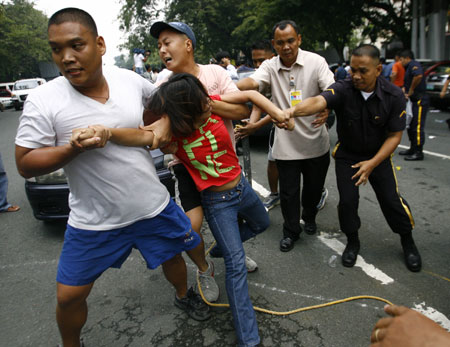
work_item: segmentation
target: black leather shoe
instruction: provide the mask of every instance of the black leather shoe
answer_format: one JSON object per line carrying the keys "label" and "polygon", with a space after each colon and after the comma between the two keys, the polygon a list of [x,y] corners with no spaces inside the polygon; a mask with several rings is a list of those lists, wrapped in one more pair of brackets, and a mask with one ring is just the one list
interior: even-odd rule
{"label": "black leather shoe", "polygon": [[288,252],[293,249],[295,241],[299,240],[298,239],[294,239],[290,237],[283,237],[283,238],[280,242],[280,251],[284,252]]}
{"label": "black leather shoe", "polygon": [[342,255],[342,264],[346,267],[352,267],[355,265],[357,258],[358,252],[359,254],[360,244],[358,243],[348,243]]}
{"label": "black leather shoe", "polygon": [[412,155],[414,152],[415,151],[411,148],[409,148],[409,149],[401,151],[397,154],[401,155]]}
{"label": "black leather shoe", "polygon": [[408,269],[413,272],[419,272],[421,269],[422,264],[421,257],[415,244],[411,244],[413,245],[403,246],[405,262]]}
{"label": "black leather shoe", "polygon": [[423,160],[424,158],[423,152],[417,151],[413,153],[412,154],[405,157],[404,160],[409,161],[416,161]]}
{"label": "black leather shoe", "polygon": [[313,235],[315,234],[317,230],[317,226],[315,222],[305,222],[304,231],[309,235]]}

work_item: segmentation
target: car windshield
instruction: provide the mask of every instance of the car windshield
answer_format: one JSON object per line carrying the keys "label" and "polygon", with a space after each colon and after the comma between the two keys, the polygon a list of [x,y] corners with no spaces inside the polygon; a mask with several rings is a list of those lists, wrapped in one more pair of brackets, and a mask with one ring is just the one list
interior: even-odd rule
{"label": "car windshield", "polygon": [[14,90],[23,90],[36,88],[39,85],[37,81],[23,81],[15,83],[14,88]]}
{"label": "car windshield", "polygon": [[444,64],[446,65],[441,65],[437,67],[433,73],[436,74],[450,74],[450,64]]}

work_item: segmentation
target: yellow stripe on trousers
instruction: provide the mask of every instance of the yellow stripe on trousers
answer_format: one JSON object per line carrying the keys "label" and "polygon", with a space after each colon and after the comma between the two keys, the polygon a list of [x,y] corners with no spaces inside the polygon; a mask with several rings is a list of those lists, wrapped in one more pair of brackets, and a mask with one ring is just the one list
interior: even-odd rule
{"label": "yellow stripe on trousers", "polygon": [[420,99],[417,103],[418,107],[418,116],[417,133],[417,145],[420,146],[421,144],[421,135],[420,137],[421,131],[420,133],[421,126],[421,122],[422,110],[421,101]]}
{"label": "yellow stripe on trousers", "polygon": [[332,157],[335,158],[335,155],[340,145],[340,142],[338,142],[332,152]]}
{"label": "yellow stripe on trousers", "polygon": [[393,154],[391,154],[390,159],[390,161],[393,172],[396,188],[397,196],[398,194],[401,203],[403,207],[409,218],[412,228],[416,227],[415,226],[415,223],[411,212],[409,208],[404,202],[402,198],[399,193],[398,187],[398,183],[396,175],[394,166],[392,160]]}

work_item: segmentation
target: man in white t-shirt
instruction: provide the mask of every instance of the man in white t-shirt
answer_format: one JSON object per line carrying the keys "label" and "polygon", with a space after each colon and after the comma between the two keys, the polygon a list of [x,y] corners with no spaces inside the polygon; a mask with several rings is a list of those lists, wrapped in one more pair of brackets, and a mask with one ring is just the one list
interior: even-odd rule
{"label": "man in white t-shirt", "polygon": [[216,60],[220,66],[222,66],[227,72],[232,80],[236,81],[239,79],[238,76],[236,67],[232,64],[231,63],[231,58],[230,54],[226,51],[222,51],[216,54]]}
{"label": "man in white t-shirt", "polygon": [[171,199],[166,189],[159,181],[152,158],[146,149],[121,146],[106,142],[104,138],[94,138],[88,151],[82,151],[69,142],[73,129],[86,127],[93,124],[105,124],[111,127],[123,127],[136,128],[142,125],[143,102],[152,92],[154,88],[150,82],[127,70],[115,68],[102,71],[102,57],[106,50],[104,39],[98,35],[95,23],[91,16],[83,10],[68,8],[56,12],[49,20],[48,37],[53,59],[63,76],[55,79],[33,90],[27,98],[16,138],[16,162],[20,174],[27,178],[49,173],[63,167],[68,178],[70,193],[69,199],[70,213],[63,247],[58,265],[57,282],[57,319],[64,346],[80,346],[80,331],[87,319],[87,298],[96,279],[110,267],[120,267],[133,248],[138,248],[147,263],[147,267],[153,269],[161,264],[168,280],[176,287],[175,305],[187,312],[193,319],[202,320],[209,318],[209,309],[192,289],[187,289],[186,266],[180,253],[197,246],[201,240],[191,229],[189,220],[182,211]]}
{"label": "man in white t-shirt", "polygon": [[150,51],[146,50],[143,54],[141,49],[134,49],[134,53],[133,57],[134,61],[134,71],[140,75],[145,74],[143,73],[147,70],[145,68],[145,64],[147,60],[150,55]]}
{"label": "man in white t-shirt", "polygon": [[[317,229],[315,218],[318,211],[317,206],[320,200],[330,160],[329,153],[330,146],[328,132],[325,126],[313,126],[314,115],[300,120],[295,119],[295,129],[291,132],[276,128],[272,154],[276,161],[279,174],[280,200],[281,208],[284,220],[283,229],[283,237],[280,242],[280,250],[284,252],[290,251],[298,239],[302,229],[300,225],[300,205],[303,209],[301,217],[305,222],[305,233],[314,234]],[[279,55],[271,59],[264,61],[251,77],[238,81],[237,85],[241,90],[248,89],[257,89],[262,90],[266,87],[270,87],[272,94],[272,102],[282,109],[290,108],[308,97],[317,95],[334,82],[334,75],[329,69],[326,60],[317,54],[306,51],[300,50],[301,38],[296,23],[287,19],[274,25],[272,45]],[[299,184],[303,177],[303,187]]]}

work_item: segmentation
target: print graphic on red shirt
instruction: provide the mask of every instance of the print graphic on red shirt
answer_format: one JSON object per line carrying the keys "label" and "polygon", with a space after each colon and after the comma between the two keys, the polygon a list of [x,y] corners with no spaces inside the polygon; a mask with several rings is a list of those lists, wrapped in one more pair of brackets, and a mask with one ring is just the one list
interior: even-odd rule
{"label": "print graphic on red shirt", "polygon": [[[193,179],[199,191],[203,190],[212,186],[221,186],[233,180],[242,172],[228,132],[221,117],[213,114],[190,136],[176,139],[178,144],[178,148],[176,155],[186,167]],[[219,96],[212,96],[212,100],[220,100]]]}

